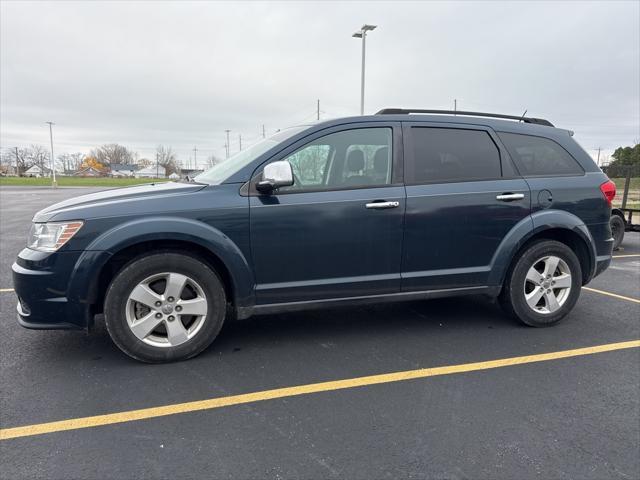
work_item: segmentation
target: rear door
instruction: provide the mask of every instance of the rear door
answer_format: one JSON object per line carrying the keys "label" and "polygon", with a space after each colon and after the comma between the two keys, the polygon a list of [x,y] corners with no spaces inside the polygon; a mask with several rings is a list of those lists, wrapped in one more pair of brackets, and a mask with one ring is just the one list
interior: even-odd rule
{"label": "rear door", "polygon": [[[313,135],[293,146],[272,161],[286,160],[292,165],[295,185],[279,189],[271,195],[260,195],[252,191],[250,201],[250,222],[252,251],[256,281],[256,299],[258,304],[300,302],[395,293],[400,291],[400,269],[405,191],[400,179],[399,164],[402,151],[400,123],[377,122],[336,127]],[[253,184],[261,178],[262,167],[254,177]]]}
{"label": "rear door", "polygon": [[402,262],[402,290],[406,291],[487,286],[492,259],[504,237],[518,223],[530,216],[530,193],[527,183],[517,175],[506,152],[497,140],[493,131],[482,126],[408,122],[403,124],[405,144],[405,180],[407,196]]}

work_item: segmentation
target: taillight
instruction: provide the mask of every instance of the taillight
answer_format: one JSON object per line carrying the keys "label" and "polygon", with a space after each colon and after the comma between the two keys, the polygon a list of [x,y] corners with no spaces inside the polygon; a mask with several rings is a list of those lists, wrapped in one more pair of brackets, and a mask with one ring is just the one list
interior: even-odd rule
{"label": "taillight", "polygon": [[611,207],[611,205],[616,193],[616,188],[615,183],[610,180],[600,185],[600,189],[603,195],[609,204]]}

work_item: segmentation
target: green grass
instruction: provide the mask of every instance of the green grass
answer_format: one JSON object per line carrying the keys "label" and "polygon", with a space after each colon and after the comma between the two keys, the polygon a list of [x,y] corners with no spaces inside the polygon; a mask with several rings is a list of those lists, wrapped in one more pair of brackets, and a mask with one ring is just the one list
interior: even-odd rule
{"label": "green grass", "polygon": [[[625,183],[625,178],[612,178],[612,180],[616,185],[617,192],[621,195],[624,189]],[[630,190],[636,190],[640,189],[640,177],[632,177],[630,180]]]}
{"label": "green grass", "polygon": [[[98,177],[68,177],[62,176],[57,178],[58,186],[76,186],[78,187],[83,186],[90,187],[94,186],[117,187],[158,182],[165,182],[170,180],[162,178],[158,179],[152,178],[120,178]],[[12,177],[0,177],[0,186],[51,186],[51,178]]]}
{"label": "green grass", "polygon": [[[632,177],[630,180],[629,192],[628,194],[626,208],[636,209],[640,208],[640,177]],[[621,207],[624,192],[625,178],[613,178],[612,180],[616,185],[616,195],[612,204],[616,207]]]}

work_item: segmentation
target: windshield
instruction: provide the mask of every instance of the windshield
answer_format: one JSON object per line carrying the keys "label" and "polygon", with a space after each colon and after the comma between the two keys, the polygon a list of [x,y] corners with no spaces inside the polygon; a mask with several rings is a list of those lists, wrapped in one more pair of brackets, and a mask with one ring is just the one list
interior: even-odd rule
{"label": "windshield", "polygon": [[233,155],[226,160],[212,167],[194,178],[195,182],[206,183],[216,185],[221,183],[235,173],[251,163],[251,162],[276,145],[309,127],[307,125],[288,128],[280,131],[275,134],[256,143],[248,148]]}

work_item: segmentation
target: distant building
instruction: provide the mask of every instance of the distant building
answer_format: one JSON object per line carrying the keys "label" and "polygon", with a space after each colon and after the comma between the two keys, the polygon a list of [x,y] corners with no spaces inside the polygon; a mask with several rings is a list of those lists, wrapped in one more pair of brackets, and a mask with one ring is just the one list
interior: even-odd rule
{"label": "distant building", "polygon": [[151,166],[136,171],[134,174],[135,178],[165,178],[165,170],[163,167],[155,166]]}
{"label": "distant building", "polygon": [[73,174],[73,176],[84,177],[96,177],[105,176],[104,172],[93,167],[89,167],[91,166],[81,169],[77,171]]}
{"label": "distant building", "polygon": [[112,176],[120,177],[129,176],[133,176],[137,169],[137,166],[133,164],[112,164],[110,174]]}
{"label": "distant building", "polygon": [[182,170],[181,168],[181,177],[185,179],[192,179],[204,171],[203,169],[187,169],[183,168]]}
{"label": "distant building", "polygon": [[0,175],[5,176],[16,176],[16,167],[13,165],[5,164],[7,165],[1,165],[0,168]]}
{"label": "distant building", "polygon": [[180,179],[180,175],[176,174],[178,173],[173,172],[167,177],[170,179],[175,180]]}
{"label": "distant building", "polygon": [[25,176],[34,177],[41,177],[50,176],[51,174],[51,170],[45,167],[42,167],[38,165],[33,165],[33,166],[26,170],[24,173]]}

